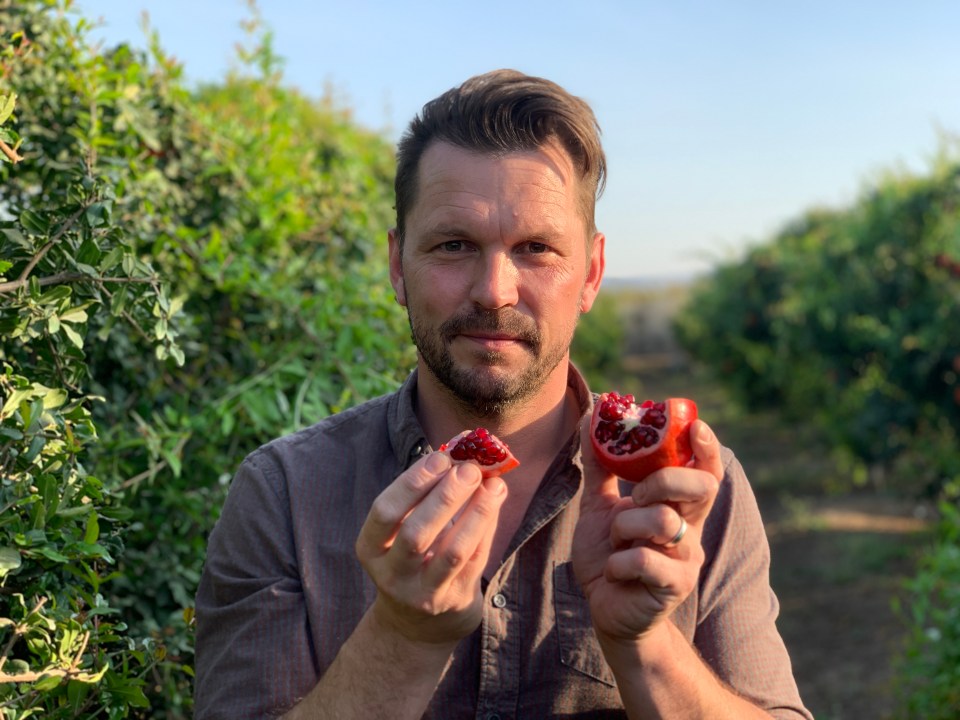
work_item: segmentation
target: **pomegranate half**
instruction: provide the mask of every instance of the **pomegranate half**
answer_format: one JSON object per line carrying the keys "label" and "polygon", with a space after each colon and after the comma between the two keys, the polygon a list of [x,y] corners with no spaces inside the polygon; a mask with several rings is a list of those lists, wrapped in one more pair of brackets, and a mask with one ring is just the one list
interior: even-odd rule
{"label": "pomegranate half", "polygon": [[472,461],[479,465],[484,478],[503,474],[517,467],[520,463],[510,451],[508,446],[484,428],[478,428],[472,431],[467,430],[460,433],[449,441],[441,445],[438,451],[448,453],[453,461],[458,462]]}
{"label": "pomegranate half", "polygon": [[686,465],[693,456],[689,434],[690,426],[697,417],[697,406],[692,400],[681,398],[670,398],[662,402],[647,400],[637,405],[633,395],[610,392],[601,395],[595,405],[591,423],[591,440],[598,461],[608,471],[628,481],[638,482],[662,467]]}

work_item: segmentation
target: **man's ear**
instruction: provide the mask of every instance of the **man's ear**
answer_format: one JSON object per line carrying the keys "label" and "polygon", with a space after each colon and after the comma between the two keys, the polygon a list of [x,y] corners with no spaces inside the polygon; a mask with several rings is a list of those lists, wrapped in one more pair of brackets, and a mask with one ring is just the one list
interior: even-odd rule
{"label": "man's ear", "polygon": [[590,254],[587,259],[588,265],[583,291],[581,295],[580,311],[585,314],[591,309],[599,291],[604,273],[605,267],[605,236],[599,232],[594,235]]}
{"label": "man's ear", "polygon": [[402,306],[406,307],[405,287],[403,279],[402,259],[401,254],[402,254],[401,245],[396,228],[391,228],[388,232],[389,264],[391,283],[393,287],[397,301]]}

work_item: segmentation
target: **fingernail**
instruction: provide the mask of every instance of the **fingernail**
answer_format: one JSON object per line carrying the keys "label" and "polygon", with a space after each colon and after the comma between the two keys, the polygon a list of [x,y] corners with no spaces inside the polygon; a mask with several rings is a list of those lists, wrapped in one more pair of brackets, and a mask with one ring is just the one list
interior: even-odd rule
{"label": "fingernail", "polygon": [[434,452],[427,457],[424,466],[427,471],[433,474],[439,474],[449,468],[451,463],[449,456],[441,452]]}
{"label": "fingernail", "polygon": [[503,494],[506,490],[506,483],[498,477],[487,478],[484,484],[486,489],[493,495],[498,496]]}
{"label": "fingernail", "polygon": [[469,485],[477,485],[482,479],[482,475],[478,466],[471,462],[457,463],[452,471],[455,475],[456,479]]}
{"label": "fingernail", "polygon": [[698,438],[702,443],[707,444],[713,442],[715,439],[715,435],[710,427],[705,423],[701,422],[698,431]]}

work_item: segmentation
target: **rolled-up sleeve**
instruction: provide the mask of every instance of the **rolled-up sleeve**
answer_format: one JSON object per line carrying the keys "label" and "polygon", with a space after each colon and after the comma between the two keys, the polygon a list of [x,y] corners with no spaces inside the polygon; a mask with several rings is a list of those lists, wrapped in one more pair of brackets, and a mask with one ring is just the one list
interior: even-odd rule
{"label": "rolled-up sleeve", "polygon": [[812,720],[812,716],[800,699],[787,650],[776,626],[780,606],[769,582],[770,548],[755,497],[739,462],[730,453],[725,453],[725,476],[704,532],[703,542],[708,562],[703,569],[700,584],[700,600],[694,642],[704,658],[719,676],[741,694],[769,712],[773,717],[784,720]]}
{"label": "rolled-up sleeve", "polygon": [[308,626],[308,618],[298,570],[286,488],[280,470],[255,454],[245,460],[235,476],[220,518],[209,539],[206,561],[196,600],[196,645],[195,718],[207,720],[274,717],[295,699],[308,693],[318,674]]}

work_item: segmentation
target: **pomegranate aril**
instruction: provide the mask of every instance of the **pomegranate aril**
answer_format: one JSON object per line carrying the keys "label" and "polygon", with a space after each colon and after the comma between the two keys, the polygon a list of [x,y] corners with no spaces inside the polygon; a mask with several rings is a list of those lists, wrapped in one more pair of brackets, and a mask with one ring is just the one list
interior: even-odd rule
{"label": "pomegranate aril", "polygon": [[458,461],[473,459],[482,465],[491,465],[504,461],[507,456],[505,449],[496,443],[488,431],[483,428],[479,428],[459,440],[450,451],[451,458]]}
{"label": "pomegranate aril", "polygon": [[661,429],[665,426],[667,421],[665,413],[666,409],[664,403],[659,403],[650,407],[644,414],[641,419],[641,423]]}

